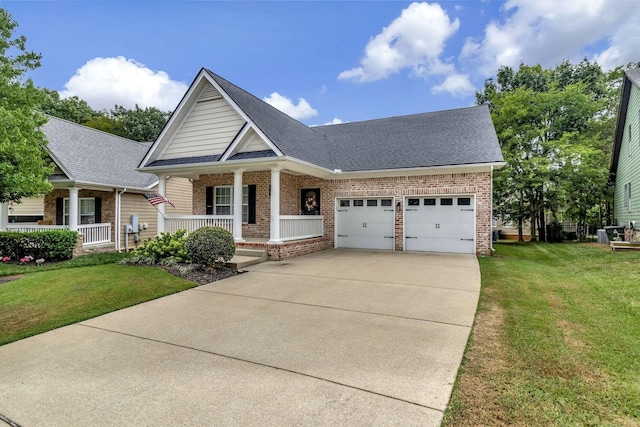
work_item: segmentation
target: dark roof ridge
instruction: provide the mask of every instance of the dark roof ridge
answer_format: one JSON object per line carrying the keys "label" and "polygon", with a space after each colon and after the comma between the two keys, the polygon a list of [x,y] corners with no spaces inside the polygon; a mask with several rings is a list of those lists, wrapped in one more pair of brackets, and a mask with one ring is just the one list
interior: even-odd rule
{"label": "dark roof ridge", "polygon": [[357,124],[365,124],[370,122],[383,121],[392,119],[405,118],[409,118],[434,114],[451,113],[456,111],[480,108],[489,108],[485,105],[472,105],[474,106],[460,107],[443,110],[439,110],[419,113],[415,113],[404,115],[400,115],[360,120],[334,124],[316,125],[312,127],[312,129],[323,128],[336,128],[340,127],[344,125]]}

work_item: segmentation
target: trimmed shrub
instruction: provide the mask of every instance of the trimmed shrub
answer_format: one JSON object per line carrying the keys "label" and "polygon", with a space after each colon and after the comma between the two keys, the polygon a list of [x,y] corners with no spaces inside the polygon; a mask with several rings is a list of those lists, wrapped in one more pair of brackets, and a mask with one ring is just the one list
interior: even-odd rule
{"label": "trimmed shrub", "polygon": [[147,265],[151,259],[152,263],[157,263],[166,258],[171,258],[178,262],[182,263],[189,262],[189,258],[185,248],[186,236],[186,230],[177,230],[174,234],[168,233],[162,233],[158,236],[146,240],[143,245],[131,251],[131,259],[141,260]]}
{"label": "trimmed shrub", "polygon": [[188,255],[193,263],[198,264],[206,268],[210,268],[219,263],[224,263],[230,261],[235,252],[235,245],[233,235],[228,231],[219,227],[203,227],[188,235],[185,247]]}
{"label": "trimmed shrub", "polygon": [[0,255],[18,259],[28,256],[38,259],[44,259],[47,261],[57,261],[71,259],[78,237],[78,233],[74,231],[64,230],[52,230],[46,231],[24,233],[18,232],[0,232]]}

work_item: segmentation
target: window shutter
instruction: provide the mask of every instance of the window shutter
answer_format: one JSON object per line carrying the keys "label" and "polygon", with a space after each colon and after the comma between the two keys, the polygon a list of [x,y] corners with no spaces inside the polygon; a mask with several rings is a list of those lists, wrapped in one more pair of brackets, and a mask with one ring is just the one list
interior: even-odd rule
{"label": "window shutter", "polygon": [[95,219],[95,223],[101,223],[101,202],[101,198],[97,197],[94,200],[94,211],[95,209],[94,215]]}
{"label": "window shutter", "polygon": [[56,225],[63,225],[64,223],[64,211],[63,198],[58,197],[60,198],[56,198],[56,211],[55,215],[56,221]]}
{"label": "window shutter", "polygon": [[256,184],[253,185],[248,185],[248,224],[256,224]]}
{"label": "window shutter", "polygon": [[206,215],[213,215],[213,188],[212,186],[208,186],[207,188],[206,186]]}

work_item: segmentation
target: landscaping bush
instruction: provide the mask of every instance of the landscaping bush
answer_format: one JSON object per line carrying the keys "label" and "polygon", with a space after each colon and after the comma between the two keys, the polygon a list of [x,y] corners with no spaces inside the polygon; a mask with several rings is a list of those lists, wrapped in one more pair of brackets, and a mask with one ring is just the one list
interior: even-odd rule
{"label": "landscaping bush", "polygon": [[7,257],[16,260],[27,257],[31,257],[35,259],[44,259],[47,261],[58,261],[72,258],[74,248],[77,242],[78,237],[78,233],[74,231],[64,230],[45,231],[24,233],[18,232],[0,232],[0,256]]}
{"label": "landscaping bush", "polygon": [[179,263],[185,263],[190,261],[189,257],[185,249],[186,237],[186,230],[177,230],[174,234],[168,233],[163,233],[145,241],[143,246],[136,248],[131,252],[130,263],[147,264],[155,264],[164,259],[170,258]]}
{"label": "landscaping bush", "polygon": [[193,263],[198,264],[206,268],[210,268],[219,263],[229,262],[235,253],[235,245],[233,235],[228,231],[219,227],[204,227],[195,231],[188,236],[185,246],[188,255]]}

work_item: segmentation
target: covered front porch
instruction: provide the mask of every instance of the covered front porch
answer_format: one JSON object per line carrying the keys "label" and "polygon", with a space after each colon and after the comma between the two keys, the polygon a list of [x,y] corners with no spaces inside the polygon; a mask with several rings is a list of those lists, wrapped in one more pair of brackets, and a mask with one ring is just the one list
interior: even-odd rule
{"label": "covered front porch", "polygon": [[24,233],[54,230],[67,230],[76,231],[82,236],[83,248],[90,248],[112,244],[112,224],[108,222],[100,222],[100,210],[101,203],[96,202],[95,198],[88,198],[82,199],[83,205],[80,207],[79,188],[69,188],[64,191],[68,191],[68,197],[59,201],[53,198],[53,214],[45,215],[45,220],[34,223],[8,223],[8,203],[0,203],[0,231],[11,231]]}
{"label": "covered front porch", "polygon": [[[202,173],[193,179],[193,215],[170,215],[171,208],[164,204],[158,206],[158,231],[173,233],[181,229],[191,232],[205,226],[218,226],[232,233],[238,249],[258,249],[268,251],[269,259],[277,260],[325,249],[331,247],[331,241],[325,234],[325,217],[322,213],[319,196],[320,188],[309,190],[308,187],[319,186],[318,178],[293,173],[280,167],[273,167],[267,170],[261,168],[257,170],[238,169],[222,171],[218,173]],[[309,191],[313,194],[313,200],[308,211],[302,206],[303,198]],[[163,193],[165,185],[163,177],[159,175],[159,193]]]}

